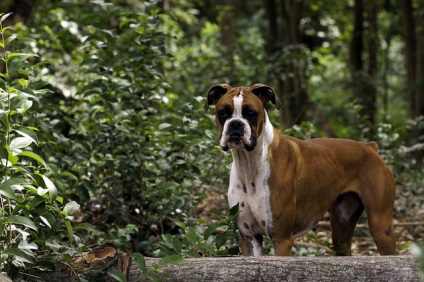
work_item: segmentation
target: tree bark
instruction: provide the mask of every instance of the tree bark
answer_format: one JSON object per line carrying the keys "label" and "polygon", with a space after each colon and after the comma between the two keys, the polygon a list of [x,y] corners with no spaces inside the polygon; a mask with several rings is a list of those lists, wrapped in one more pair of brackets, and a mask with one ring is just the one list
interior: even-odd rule
{"label": "tree bark", "polygon": [[218,19],[218,23],[220,28],[220,41],[222,45],[222,54],[225,59],[226,65],[223,70],[228,78],[228,83],[233,85],[237,84],[235,69],[234,51],[236,44],[236,22],[239,9],[240,1],[236,0],[221,0],[221,8],[222,10]]}
{"label": "tree bark", "polygon": [[[355,0],[354,13],[354,28],[350,48],[350,64],[352,84],[352,91],[353,97],[362,108],[359,112],[360,118],[360,129],[366,129],[361,132],[367,139],[373,139],[374,135],[373,127],[375,120],[377,89],[376,84],[377,68],[378,32],[378,15],[379,5],[378,1],[371,1]],[[364,22],[367,22],[367,30],[364,29]],[[363,14],[367,15],[366,20]]]}
{"label": "tree bark", "polygon": [[180,264],[167,266],[161,276],[164,281],[278,281],[420,281],[417,271],[417,263],[415,258],[409,257],[393,256],[391,257],[292,257],[239,257],[215,258],[189,259]]}
{"label": "tree bark", "polygon": [[[268,15],[280,18],[269,20],[270,37],[267,44],[270,59],[275,63],[278,73],[275,74],[277,78],[277,93],[283,105],[281,112],[283,124],[288,128],[305,120],[309,105],[309,98],[306,85],[306,77],[305,73],[306,69],[306,60],[301,39],[300,22],[303,14],[304,4],[304,0],[280,0],[277,5],[269,1],[266,4]],[[279,10],[279,14],[271,10],[273,9]]]}
{"label": "tree bark", "polygon": [[[329,257],[247,257],[238,256],[234,257],[214,257],[191,259],[185,259],[182,263],[165,265],[154,273],[159,276],[165,281],[300,281],[419,281],[418,264],[417,259],[411,256],[385,256]],[[74,267],[73,271],[63,263],[53,272],[42,272],[38,270],[32,271],[30,276],[24,276],[26,281],[38,279],[44,281],[71,281],[76,278],[76,275],[89,281],[117,281],[106,274],[109,269],[119,269],[125,273],[128,281],[147,281],[147,278],[142,276],[136,264],[131,261],[126,269],[122,268],[126,254],[117,252],[118,258],[105,263],[103,268],[98,266],[82,270]],[[146,258],[147,266],[157,264],[159,260],[152,258]]]}
{"label": "tree bark", "polygon": [[408,89],[409,97],[409,105],[411,116],[415,116],[414,109],[414,102],[413,95],[415,87],[416,71],[416,46],[415,23],[413,13],[412,0],[399,0],[399,2],[402,20],[404,42],[405,46],[405,55],[406,77],[406,84]]}
{"label": "tree bark", "polygon": [[[424,115],[424,83],[423,79],[424,71],[424,21],[421,14],[424,12],[424,2],[421,0],[417,2],[417,8],[414,10],[413,1],[411,0],[400,0],[399,3],[401,12],[403,28],[403,33],[405,48],[406,83],[406,88],[409,100],[409,111],[411,119],[416,119]],[[412,145],[423,141],[424,135],[424,129],[422,126],[418,125],[412,133]],[[417,167],[423,166],[424,152],[421,150],[416,151],[414,156],[417,161]]]}
{"label": "tree bark", "polygon": [[[412,98],[411,99],[411,118],[417,118],[424,115],[424,58],[424,20],[422,14],[424,11],[424,1],[420,0],[418,3],[418,8],[416,19],[416,27],[415,31],[416,43],[416,64],[415,77],[416,81],[415,83],[416,87]],[[424,135],[424,131],[422,128],[419,133],[420,135]],[[422,140],[424,139],[424,136],[421,136]]]}

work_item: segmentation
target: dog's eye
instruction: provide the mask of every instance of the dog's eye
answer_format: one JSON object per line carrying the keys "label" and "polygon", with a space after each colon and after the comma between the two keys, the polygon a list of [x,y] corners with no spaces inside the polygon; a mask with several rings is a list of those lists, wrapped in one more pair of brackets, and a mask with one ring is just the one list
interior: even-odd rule
{"label": "dog's eye", "polygon": [[224,121],[230,117],[230,113],[231,114],[229,109],[228,108],[224,108],[220,110],[219,110],[217,114],[220,121]]}
{"label": "dog's eye", "polygon": [[251,122],[255,120],[257,116],[257,112],[254,110],[248,108],[243,111],[243,115],[247,120],[251,121]]}

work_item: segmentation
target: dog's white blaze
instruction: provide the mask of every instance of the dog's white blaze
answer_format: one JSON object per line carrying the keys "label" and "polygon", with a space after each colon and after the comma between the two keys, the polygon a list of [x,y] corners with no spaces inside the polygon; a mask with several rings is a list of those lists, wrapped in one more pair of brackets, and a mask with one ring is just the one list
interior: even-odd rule
{"label": "dog's white blaze", "polygon": [[241,90],[238,95],[234,96],[233,100],[234,104],[233,118],[242,118],[242,108],[243,98],[243,94],[242,90]]}
{"label": "dog's white blaze", "polygon": [[265,111],[265,124],[263,132],[258,138],[258,142],[256,147],[253,151],[249,152],[245,150],[232,149],[233,158],[233,162],[230,175],[230,184],[228,194],[229,205],[231,207],[239,203],[240,213],[237,220],[238,226],[241,232],[245,238],[252,253],[252,255],[257,256],[261,255],[261,247],[255,237],[255,235],[263,235],[272,236],[272,230],[273,226],[270,205],[268,179],[270,175],[270,165],[268,159],[268,150],[273,141],[273,128]]}

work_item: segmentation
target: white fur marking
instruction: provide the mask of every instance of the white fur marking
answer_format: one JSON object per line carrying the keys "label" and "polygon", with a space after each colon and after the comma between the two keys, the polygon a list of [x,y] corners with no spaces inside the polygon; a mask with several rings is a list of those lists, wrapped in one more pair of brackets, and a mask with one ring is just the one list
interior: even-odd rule
{"label": "white fur marking", "polygon": [[[233,162],[230,175],[230,182],[228,194],[228,199],[230,207],[239,203],[240,207],[240,213],[237,220],[238,226],[244,235],[253,238],[251,242],[248,242],[252,248],[252,255],[257,256],[261,255],[261,247],[255,237],[255,235],[263,235],[272,236],[273,230],[273,226],[270,205],[268,179],[271,173],[268,158],[268,150],[273,141],[274,136],[273,129],[266,112],[264,112],[265,118],[265,124],[263,132],[258,138],[258,142],[256,147],[253,151],[249,152],[245,150],[232,149],[233,158]],[[244,222],[248,225],[249,229],[244,228]],[[246,192],[241,188],[246,187]]]}
{"label": "white fur marking", "polygon": [[234,96],[233,100],[234,104],[234,107],[233,118],[242,118],[242,109],[243,97],[243,93],[241,90],[239,94],[240,95]]}

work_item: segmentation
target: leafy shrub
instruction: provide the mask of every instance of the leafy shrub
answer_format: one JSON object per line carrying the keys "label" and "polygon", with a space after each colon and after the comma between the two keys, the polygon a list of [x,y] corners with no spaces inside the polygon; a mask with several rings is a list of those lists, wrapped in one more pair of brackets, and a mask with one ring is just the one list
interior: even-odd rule
{"label": "leafy shrub", "polygon": [[[203,99],[186,93],[174,93],[163,74],[162,61],[170,57],[163,48],[168,35],[161,31],[162,16],[155,2],[143,2],[141,10],[132,11],[101,1],[96,1],[83,8],[68,4],[67,9],[76,13],[66,13],[59,8],[50,6],[52,19],[44,29],[35,33],[38,39],[34,48],[40,50],[45,58],[52,59],[52,64],[45,66],[43,79],[50,84],[55,95],[39,102],[44,111],[43,119],[37,120],[45,132],[52,132],[51,124],[55,125],[53,136],[44,135],[42,141],[51,145],[50,161],[57,172],[66,178],[61,180],[64,196],[82,204],[82,212],[79,219],[94,224],[99,232],[87,235],[84,240],[100,243],[108,241],[149,254],[152,250],[152,243],[158,240],[161,233],[178,233],[176,222],[195,223],[191,209],[203,195],[202,186],[207,183],[224,181],[219,173],[226,169],[218,162],[205,162],[211,158],[222,157],[222,153],[214,141],[216,132],[211,126],[214,120],[201,111]],[[77,20],[67,17],[71,14],[80,15]]]}
{"label": "leafy shrub", "polygon": [[52,180],[55,174],[43,157],[34,152],[34,147],[39,145],[36,127],[27,124],[30,120],[27,116],[32,106],[48,89],[38,89],[34,86],[39,78],[38,74],[39,66],[30,64],[31,58],[37,57],[34,53],[24,50],[13,50],[17,36],[12,27],[3,27],[2,23],[11,14],[0,14],[0,46],[3,50],[0,56],[0,61],[5,65],[5,72],[0,74],[0,98],[1,102],[0,117],[0,236],[0,271],[6,271],[10,277],[15,278],[21,269],[30,264],[36,264],[36,251],[47,248],[54,238],[63,238],[67,227],[71,240],[73,236],[73,231],[70,225],[70,221],[77,205],[75,202],[69,202],[63,207],[64,200],[58,193],[56,186]]}
{"label": "leafy shrub", "polygon": [[[219,218],[214,222],[205,228],[201,228],[204,226],[199,225],[195,227],[188,226],[181,222],[176,223],[182,228],[182,233],[179,235],[163,234],[162,236],[163,242],[155,244],[158,246],[157,255],[168,256],[176,255],[180,257],[189,258],[204,256],[217,256],[236,255],[240,254],[239,247],[239,235],[235,220],[238,214],[239,206],[237,205],[231,208],[228,215],[224,215],[220,211],[216,210],[209,212]],[[223,228],[223,230],[216,230],[219,228]]]}

